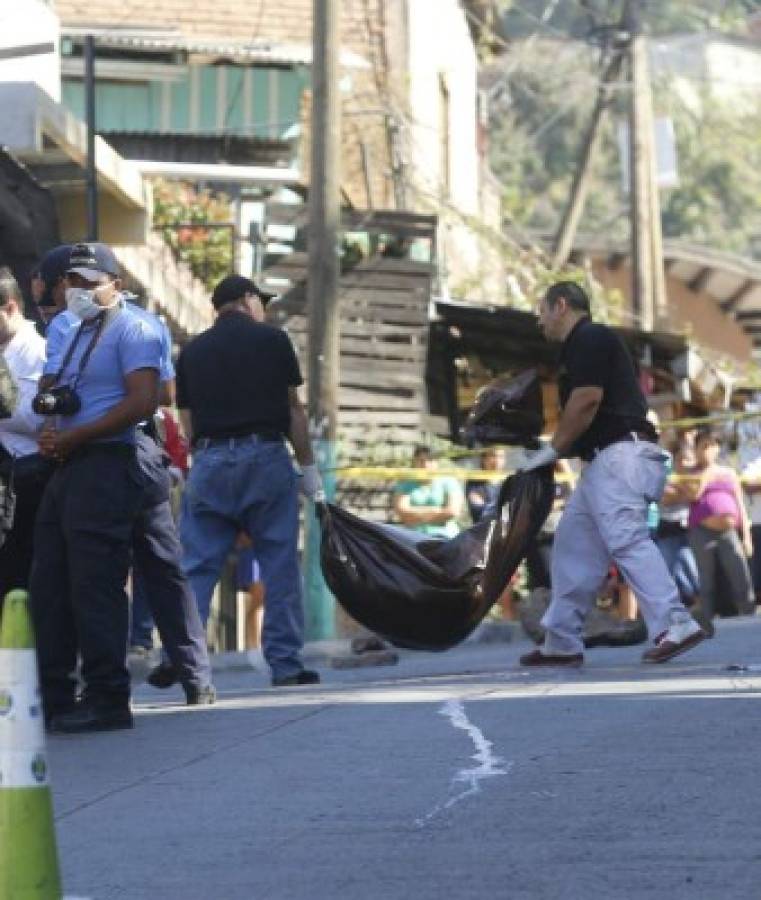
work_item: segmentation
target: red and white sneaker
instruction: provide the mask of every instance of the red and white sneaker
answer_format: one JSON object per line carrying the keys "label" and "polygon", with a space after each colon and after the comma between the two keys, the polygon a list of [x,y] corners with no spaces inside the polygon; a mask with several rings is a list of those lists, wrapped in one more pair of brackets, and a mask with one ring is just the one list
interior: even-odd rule
{"label": "red and white sneaker", "polygon": [[680,617],[679,621],[672,622],[668,629],[655,638],[655,646],[643,654],[642,661],[646,663],[663,663],[680,654],[685,652],[698,644],[706,638],[706,634],[700,626],[689,614],[685,614],[684,618]]}

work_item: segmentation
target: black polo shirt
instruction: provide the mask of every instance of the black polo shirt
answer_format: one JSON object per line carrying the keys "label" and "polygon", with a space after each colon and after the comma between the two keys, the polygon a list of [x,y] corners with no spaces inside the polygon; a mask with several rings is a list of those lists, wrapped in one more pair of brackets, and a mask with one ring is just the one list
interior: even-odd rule
{"label": "black polo shirt", "polygon": [[222,314],[213,326],[193,339],[183,348],[176,365],[177,406],[190,411],[194,438],[243,436],[254,433],[287,435],[290,430],[289,388],[303,383],[297,359],[289,337],[283,330],[254,320],[246,314],[235,311]]}
{"label": "black polo shirt", "polygon": [[574,444],[568,456],[593,457],[595,448],[606,446],[633,431],[656,438],[656,431],[647,419],[647,405],[638,381],[633,361],[622,340],[608,327],[585,318],[579,321],[563,343],[560,361],[559,389],[561,406],[565,407],[572,390],[582,387],[597,387],[603,390],[601,404],[589,428]]}

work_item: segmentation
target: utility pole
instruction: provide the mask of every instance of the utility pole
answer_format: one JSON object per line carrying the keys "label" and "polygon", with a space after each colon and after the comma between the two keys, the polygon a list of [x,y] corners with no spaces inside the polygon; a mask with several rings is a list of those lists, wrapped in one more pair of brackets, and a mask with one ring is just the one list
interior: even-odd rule
{"label": "utility pole", "polygon": [[95,155],[96,117],[95,73],[95,43],[93,35],[86,35],[84,42],[86,126],[87,134],[86,167],[87,230],[87,239],[91,241],[98,241],[98,196],[97,175]]}
{"label": "utility pole", "polygon": [[571,253],[587,196],[593,163],[597,153],[601,138],[601,126],[603,118],[612,100],[615,86],[627,54],[630,5],[637,0],[624,0],[621,18],[614,30],[612,44],[612,54],[602,74],[592,117],[583,141],[579,164],[575,172],[568,204],[565,211],[553,245],[552,255],[554,268],[559,268],[566,264]]}
{"label": "utility pole", "polygon": [[649,147],[650,223],[651,253],[653,272],[653,328],[666,327],[669,319],[664,262],[663,241],[660,196],[658,181],[658,164],[656,144],[655,122],[653,112],[651,83],[649,69],[648,53],[645,57],[646,71],[646,101],[650,126],[648,130]]}
{"label": "utility pole", "polygon": [[575,172],[568,204],[566,208],[553,245],[552,262],[554,268],[559,268],[566,264],[571,253],[588,192],[592,165],[600,143],[602,118],[610,103],[612,95],[611,88],[620,72],[624,56],[623,48],[616,46],[602,76],[592,117],[585,135],[580,160]]}
{"label": "utility pole", "polygon": [[[340,356],[339,278],[340,274],[339,243],[340,220],[339,173],[340,149],[340,102],[338,84],[338,65],[340,42],[339,16],[340,0],[313,0],[312,124],[311,165],[309,205],[307,298],[309,319],[308,411],[310,428],[318,466],[322,474],[328,500],[334,497]],[[333,637],[335,629],[335,604],[321,575],[319,523],[310,509],[307,524],[306,570],[307,594],[307,636],[312,639]]]}
{"label": "utility pole", "polygon": [[657,165],[655,155],[652,93],[649,71],[647,38],[642,32],[642,15],[646,0],[631,0],[629,5],[630,57],[632,88],[630,110],[630,189],[631,204],[632,290],[634,311],[643,330],[652,330],[657,320],[664,321],[667,311],[659,199],[657,183]]}

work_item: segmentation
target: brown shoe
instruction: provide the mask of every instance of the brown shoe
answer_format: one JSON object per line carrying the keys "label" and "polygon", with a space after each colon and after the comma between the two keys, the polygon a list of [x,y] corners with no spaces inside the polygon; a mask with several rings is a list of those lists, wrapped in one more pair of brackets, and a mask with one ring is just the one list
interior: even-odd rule
{"label": "brown shoe", "polygon": [[582,666],[583,662],[583,654],[544,654],[539,648],[520,657],[520,665],[526,667],[563,667],[578,668]]}
{"label": "brown shoe", "polygon": [[695,646],[706,638],[706,634],[698,624],[691,617],[686,621],[671,625],[668,630],[664,632],[656,638],[655,646],[643,654],[642,661],[646,663],[663,663]]}

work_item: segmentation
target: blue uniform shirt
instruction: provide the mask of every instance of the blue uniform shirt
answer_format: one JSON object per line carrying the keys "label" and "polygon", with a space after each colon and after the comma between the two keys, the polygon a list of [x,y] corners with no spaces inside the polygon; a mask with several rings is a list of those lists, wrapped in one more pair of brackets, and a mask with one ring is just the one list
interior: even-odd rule
{"label": "blue uniform shirt", "polygon": [[49,323],[45,332],[46,344],[46,361],[43,372],[44,375],[56,374],[59,370],[63,356],[62,349],[67,343],[67,338],[71,329],[80,324],[80,320],[72,313],[65,309],[57,314]]}
{"label": "blue uniform shirt", "polygon": [[[44,375],[56,374],[59,370],[63,357],[62,347],[68,346],[66,339],[70,329],[79,325],[81,321],[65,308],[51,320],[46,331],[46,360]],[[172,359],[172,338],[168,327],[155,314],[127,301],[127,309],[157,332],[161,342],[161,356],[160,379],[162,383],[175,379],[175,371]]]}
{"label": "blue uniform shirt", "polygon": [[161,344],[161,360],[159,377],[162,384],[175,379],[175,371],[172,359],[172,340],[170,332],[166,324],[159,319],[156,315],[138,306],[127,301],[126,309],[151,328],[158,334]]}
{"label": "blue uniform shirt", "polygon": [[[58,384],[74,386],[81,399],[81,409],[75,416],[57,416],[60,430],[69,430],[99,419],[123,400],[127,393],[125,377],[138,369],[152,368],[159,372],[162,368],[162,343],[158,331],[135,314],[133,308],[125,306],[117,309],[116,313],[105,326],[82,374],[78,377],[79,364],[90,342],[91,326],[70,328],[61,349],[61,361],[78,334],[82,332],[72,356],[61,375]],[[131,428],[103,440],[135,443],[135,428]]]}

